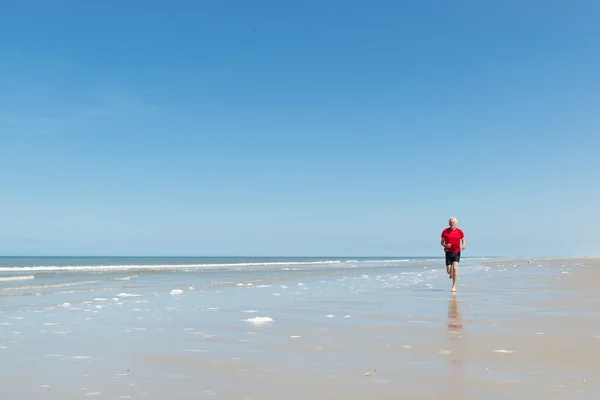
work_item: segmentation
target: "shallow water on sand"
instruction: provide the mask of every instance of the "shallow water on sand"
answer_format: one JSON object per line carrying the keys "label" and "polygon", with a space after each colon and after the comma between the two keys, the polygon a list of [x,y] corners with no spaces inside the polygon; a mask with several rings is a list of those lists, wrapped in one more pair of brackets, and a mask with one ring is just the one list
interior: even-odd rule
{"label": "shallow water on sand", "polygon": [[[509,363],[516,350],[506,335],[550,335],[553,331],[537,332],[539,326],[523,324],[516,330],[513,321],[533,313],[567,314],[570,310],[543,306],[553,296],[545,279],[569,271],[571,267],[551,268],[546,265],[520,265],[499,259],[497,268],[484,265],[482,259],[462,261],[457,295],[452,295],[442,259],[362,260],[256,260],[199,262],[195,260],[180,260],[125,263],[71,260],[70,265],[22,265],[0,268],[1,278],[28,277],[0,281],[0,353],[4,361],[0,370],[7,380],[0,387],[0,394],[7,398],[76,398],[80,397],[168,399],[201,398],[304,398],[317,395],[319,386],[329,395],[315,398],[395,398],[399,389],[423,398],[463,390],[463,395],[476,392],[478,386],[456,387],[452,376],[484,382],[491,375],[500,381],[523,380],[523,375],[500,368],[490,370],[490,359]],[[468,357],[470,335],[496,335],[489,344],[480,344],[486,357]],[[425,388],[420,377],[429,377]]]}

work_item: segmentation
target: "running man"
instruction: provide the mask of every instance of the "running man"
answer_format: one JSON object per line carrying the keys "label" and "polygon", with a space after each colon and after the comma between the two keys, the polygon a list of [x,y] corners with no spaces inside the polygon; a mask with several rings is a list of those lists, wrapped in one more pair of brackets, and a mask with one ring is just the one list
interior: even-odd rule
{"label": "running man", "polygon": [[441,244],[444,248],[445,254],[447,272],[453,283],[451,291],[456,292],[456,284],[458,268],[461,254],[461,250],[464,250],[466,245],[466,239],[462,230],[457,227],[457,219],[453,217],[449,219],[449,228],[443,229],[441,236]]}

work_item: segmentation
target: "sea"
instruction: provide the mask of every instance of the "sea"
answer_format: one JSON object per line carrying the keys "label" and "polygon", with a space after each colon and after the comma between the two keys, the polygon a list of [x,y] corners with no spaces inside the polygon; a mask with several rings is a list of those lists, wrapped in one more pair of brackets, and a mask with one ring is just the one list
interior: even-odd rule
{"label": "sea", "polygon": [[[342,302],[353,300],[358,293],[384,293],[403,288],[417,290],[447,290],[450,284],[442,258],[422,257],[0,257],[0,287],[1,311],[35,309],[46,307],[83,307],[100,298],[121,304],[123,299],[131,297],[153,297],[163,295],[175,296],[201,294],[217,307],[232,306],[234,301],[251,302],[253,298],[263,304],[269,299],[276,304],[308,294],[313,298]],[[483,269],[483,262],[491,260],[486,258],[462,258],[460,272],[461,284],[467,284],[469,276]],[[296,296],[285,296],[292,292]]]}
{"label": "sea", "polygon": [[[0,297],[44,297],[43,302],[38,298],[32,303],[47,305],[54,304],[58,301],[73,302],[83,301],[91,293],[109,292],[112,299],[128,291],[143,295],[166,292],[173,294],[181,294],[195,290],[211,291],[243,286],[257,289],[284,290],[290,288],[290,283],[297,289],[308,282],[316,281],[335,290],[334,282],[353,281],[353,290],[392,289],[402,287],[419,287],[432,288],[440,276],[446,275],[443,258],[419,257],[163,257],[0,257]],[[482,268],[481,264],[489,258],[467,258],[462,261],[461,275],[473,273]],[[3,306],[28,304],[27,299],[4,302]]]}

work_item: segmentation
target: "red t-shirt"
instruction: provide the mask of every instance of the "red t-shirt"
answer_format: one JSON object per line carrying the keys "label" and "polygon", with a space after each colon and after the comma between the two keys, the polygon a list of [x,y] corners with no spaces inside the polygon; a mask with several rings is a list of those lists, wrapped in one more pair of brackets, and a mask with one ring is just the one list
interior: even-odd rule
{"label": "red t-shirt", "polygon": [[443,230],[441,237],[444,239],[445,243],[449,243],[451,246],[450,248],[444,248],[444,251],[449,252],[457,252],[461,251],[461,247],[460,242],[463,237],[464,239],[464,234],[462,230],[456,227],[453,231],[450,227]]}

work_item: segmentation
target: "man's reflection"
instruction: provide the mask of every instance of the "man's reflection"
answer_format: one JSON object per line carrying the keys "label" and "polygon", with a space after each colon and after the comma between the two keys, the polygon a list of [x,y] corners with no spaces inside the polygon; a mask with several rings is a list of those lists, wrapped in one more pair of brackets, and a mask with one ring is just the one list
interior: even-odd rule
{"label": "man's reflection", "polygon": [[463,334],[463,326],[458,297],[455,293],[453,293],[448,303],[448,319],[447,323],[449,340],[454,341],[454,345],[452,346],[452,363],[455,368],[459,368],[462,364],[463,348],[460,344]]}
{"label": "man's reflection", "polygon": [[457,295],[453,293],[450,300],[448,304],[448,323],[449,333],[452,335],[458,335],[460,340],[460,335],[462,335],[462,328],[463,328],[461,315]]}

